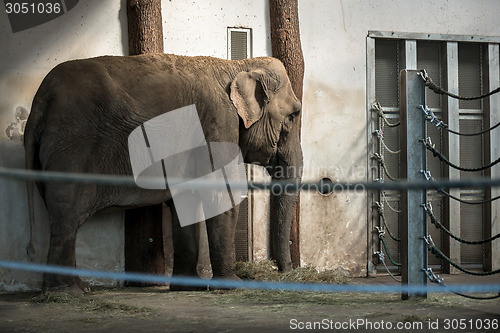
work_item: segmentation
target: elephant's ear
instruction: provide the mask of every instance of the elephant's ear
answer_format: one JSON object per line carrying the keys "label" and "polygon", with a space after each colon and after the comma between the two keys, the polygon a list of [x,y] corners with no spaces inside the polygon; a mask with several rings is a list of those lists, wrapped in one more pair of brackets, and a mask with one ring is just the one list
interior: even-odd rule
{"label": "elephant's ear", "polygon": [[241,117],[246,128],[248,128],[262,117],[263,113],[263,109],[268,95],[265,92],[261,81],[262,73],[256,71],[251,73],[247,72],[240,72],[233,81],[230,88],[230,97],[240,117]]}

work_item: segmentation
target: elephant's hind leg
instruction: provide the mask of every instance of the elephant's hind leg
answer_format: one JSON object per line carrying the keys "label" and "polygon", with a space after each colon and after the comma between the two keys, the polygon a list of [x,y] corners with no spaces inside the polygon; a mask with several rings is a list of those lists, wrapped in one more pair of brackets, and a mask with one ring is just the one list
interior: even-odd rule
{"label": "elephant's hind leg", "polygon": [[[174,252],[173,277],[178,277],[187,276],[194,277],[198,276],[197,270],[199,247],[198,225],[194,224],[183,227],[180,226],[179,219],[172,201],[169,205],[172,213],[173,234]],[[170,291],[198,291],[207,290],[207,287],[191,286],[176,284],[170,284]]]}
{"label": "elephant's hind leg", "polygon": [[[49,265],[63,266],[71,268],[76,268],[75,249],[77,232],[80,225],[82,225],[89,215],[88,212],[82,213],[86,210],[76,208],[77,205],[71,205],[65,204],[61,201],[55,201],[49,200],[47,205],[49,217],[50,231],[50,239],[47,263]],[[65,275],[45,273],[43,277],[43,290],[50,290],[66,291],[78,294],[90,291],[87,285],[76,276]]]}

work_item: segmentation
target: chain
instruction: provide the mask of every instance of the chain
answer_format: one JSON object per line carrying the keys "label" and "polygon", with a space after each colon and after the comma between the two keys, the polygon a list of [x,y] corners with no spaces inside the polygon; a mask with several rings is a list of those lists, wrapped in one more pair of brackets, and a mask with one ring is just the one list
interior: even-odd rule
{"label": "chain", "polygon": [[374,254],[377,255],[378,255],[380,261],[381,261],[389,275],[397,282],[400,283],[402,283],[402,281],[394,276],[387,266],[385,262],[385,260],[384,253],[380,251],[375,251]]}
{"label": "chain", "polygon": [[[494,201],[500,199],[500,196],[495,197],[487,200],[476,200],[478,201],[470,200],[464,200],[455,196],[451,195],[451,194],[444,190],[444,188],[440,188],[435,190],[443,196],[446,196],[462,203],[472,205],[486,204]],[[429,171],[420,170],[428,181],[435,181],[435,179],[431,176],[431,172]]]}
{"label": "chain", "polygon": [[462,243],[472,245],[478,245],[487,243],[492,241],[498,238],[500,238],[500,233],[494,236],[484,240],[476,241],[471,241],[465,240],[454,235],[437,219],[433,213],[432,206],[430,202],[428,202],[424,207],[424,209],[431,220],[431,223],[435,225],[437,229],[442,229],[447,235],[456,240]]}
{"label": "chain", "polygon": [[423,269],[427,276],[430,282],[439,284],[440,285],[444,285],[444,279],[442,278],[440,278],[440,276],[433,273],[432,268],[426,268],[428,269]]}
{"label": "chain", "polygon": [[384,208],[379,202],[375,202],[373,206],[377,207],[380,218],[381,217],[384,226],[387,231],[392,239],[398,242],[400,242],[400,238],[396,237],[391,231],[386,222],[385,211],[384,213]]}
{"label": "chain", "polygon": [[389,259],[393,265],[398,266],[402,266],[402,264],[400,263],[395,262],[393,258],[391,256],[389,252],[388,247],[385,240],[385,230],[378,227],[375,227],[376,231],[377,230],[379,238],[381,241],[383,245],[385,251]]}
{"label": "chain", "polygon": [[475,205],[486,204],[494,201],[500,199],[500,196],[495,197],[490,199],[484,200],[464,200],[452,195],[443,189],[438,189],[437,191],[441,194],[451,198],[462,203],[466,204]]}
{"label": "chain", "polygon": [[485,94],[479,95],[477,96],[465,97],[451,93],[436,85],[428,75],[425,69],[419,72],[418,75],[421,76],[424,81],[426,86],[433,91],[438,94],[443,94],[459,100],[473,100],[482,99],[494,94],[500,92],[500,87],[497,88],[492,91]]}
{"label": "chain", "polygon": [[[428,278],[431,283],[435,283],[441,286],[446,286],[445,282],[444,284],[444,279],[437,275],[432,271],[432,268],[426,268],[428,269],[423,269],[423,270],[426,274]],[[489,300],[493,299],[500,298],[500,293],[499,291],[498,295],[487,297],[480,297],[468,295],[453,291],[450,291],[453,293],[460,296],[467,298],[479,300]]]}
{"label": "chain", "polygon": [[433,112],[433,111],[428,108],[427,105],[420,105],[420,110],[421,108],[424,113],[424,118],[431,123],[435,124],[436,127],[441,128],[447,128],[448,125],[446,124],[442,121],[437,118]]}
{"label": "chain", "polygon": [[401,149],[400,149],[396,151],[391,150],[386,144],[384,139],[384,135],[382,130],[376,130],[372,133],[377,136],[377,137],[384,147],[389,153],[395,154],[399,154],[401,151]]}
{"label": "chain", "polygon": [[500,126],[500,122],[488,129],[484,130],[480,132],[474,133],[459,133],[461,132],[454,131],[446,127],[443,127],[445,130],[456,135],[465,136],[474,136],[481,135],[487,133]]}
{"label": "chain", "polygon": [[390,123],[386,117],[385,113],[384,113],[382,108],[379,102],[376,102],[372,104],[372,110],[376,111],[379,117],[381,117],[386,125],[390,127],[396,127],[400,125],[400,121],[399,121],[395,123]]}
{"label": "chain", "polygon": [[498,123],[492,127],[483,131],[475,133],[463,133],[449,129],[447,124],[437,118],[437,116],[429,109],[427,105],[420,105],[420,110],[421,108],[424,113],[424,115],[425,119],[431,123],[435,124],[436,127],[443,129],[453,134],[461,136],[476,136],[481,135],[487,133],[500,126],[500,123]]}
{"label": "chain", "polygon": [[386,205],[388,206],[390,210],[396,213],[400,213],[403,211],[399,210],[395,209],[396,208],[392,207],[387,198],[385,194],[385,191],[381,191],[382,196]]}
{"label": "chain", "polygon": [[371,157],[378,160],[378,161],[381,165],[384,171],[384,172],[388,178],[394,181],[398,181],[398,179],[394,177],[390,174],[383,158],[379,153],[375,153],[373,157]]}
{"label": "chain", "polygon": [[482,171],[486,169],[490,168],[500,162],[500,158],[499,158],[493,162],[487,165],[476,168],[467,168],[456,165],[451,162],[440,152],[436,149],[435,148],[430,139],[431,138],[426,138],[428,139],[420,139],[419,141],[423,142],[426,149],[432,152],[434,156],[434,157],[438,157],[441,161],[453,168],[466,172],[475,172]]}
{"label": "chain", "polygon": [[434,245],[430,245],[432,246],[429,246],[429,250],[437,257],[441,259],[443,259],[456,268],[464,273],[476,276],[487,276],[496,274],[500,273],[500,269],[494,270],[496,271],[480,272],[476,272],[467,270],[462,267],[454,262],[443,253],[436,247]]}

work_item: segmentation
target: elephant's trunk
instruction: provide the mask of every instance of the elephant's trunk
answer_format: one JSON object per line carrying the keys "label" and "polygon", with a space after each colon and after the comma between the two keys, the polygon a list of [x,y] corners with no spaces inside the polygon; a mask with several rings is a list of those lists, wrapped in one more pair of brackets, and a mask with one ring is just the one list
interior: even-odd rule
{"label": "elephant's trunk", "polygon": [[[282,188],[278,191],[276,186],[271,195],[270,208],[272,209],[270,213],[272,257],[276,260],[279,270],[284,272],[292,269],[292,265],[290,251],[290,232],[294,208],[299,193]],[[273,180],[286,180],[295,183],[300,183],[302,176],[303,158],[300,143],[298,136],[298,126],[294,126],[291,132],[280,139],[274,165],[273,171],[271,175]]]}

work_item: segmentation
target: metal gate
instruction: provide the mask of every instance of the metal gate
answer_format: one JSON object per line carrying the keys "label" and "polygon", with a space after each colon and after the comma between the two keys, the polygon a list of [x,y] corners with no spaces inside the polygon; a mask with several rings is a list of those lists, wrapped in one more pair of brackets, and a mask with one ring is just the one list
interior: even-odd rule
{"label": "metal gate", "polygon": [[[479,95],[499,82],[498,53],[498,39],[472,38],[468,36],[449,36],[426,34],[407,36],[395,33],[371,32],[367,40],[367,103],[370,114],[368,163],[372,179],[376,181],[391,182],[400,178],[402,161],[400,151],[399,103],[400,91],[399,74],[401,69],[425,69],[436,84],[462,95]],[[385,253],[388,269],[396,272],[401,262],[400,251],[401,199],[398,191],[385,191],[369,195],[368,210],[369,253],[368,262],[369,271],[373,273],[383,268],[378,256],[371,256],[374,252]],[[490,217],[498,211],[497,205],[468,205],[450,199],[435,191],[428,191],[428,199],[432,204],[434,213],[439,220],[463,238],[480,239],[491,233]],[[459,101],[427,91],[427,105],[437,118],[445,121],[453,128],[465,133],[477,132],[490,127],[491,105],[480,101]],[[428,136],[432,137],[437,150],[441,151],[457,164],[467,167],[487,164],[490,159],[490,149],[491,135],[460,137],[445,133],[429,122],[427,128]],[[464,267],[481,270],[491,266],[491,251],[483,246],[458,245],[444,237],[438,229],[429,225],[429,231],[437,247],[442,249]],[[472,174],[454,170],[446,166],[428,152],[427,169],[435,179],[465,179],[471,177],[490,176],[484,172]],[[476,201],[489,197],[490,193],[480,190],[462,188],[449,193],[463,200]],[[428,266],[450,272],[450,266],[430,255]],[[386,232],[382,242],[377,231],[382,229]],[[482,42],[469,42],[475,40]]]}

